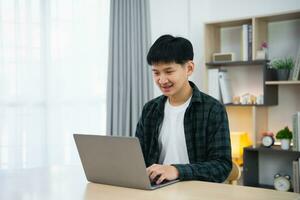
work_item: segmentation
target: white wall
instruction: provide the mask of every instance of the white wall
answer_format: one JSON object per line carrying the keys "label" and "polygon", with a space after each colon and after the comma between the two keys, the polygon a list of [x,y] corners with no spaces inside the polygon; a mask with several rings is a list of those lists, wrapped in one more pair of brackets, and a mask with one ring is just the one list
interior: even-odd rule
{"label": "white wall", "polygon": [[[171,34],[176,36],[180,36],[188,38],[190,31],[190,16],[189,12],[190,6],[189,0],[150,0],[150,9],[151,31],[152,43],[160,36],[164,34]],[[157,86],[155,84],[154,89],[154,96],[160,95],[161,93]]]}
{"label": "white wall", "polygon": [[157,38],[163,34],[173,34],[179,36],[187,37],[189,34],[190,15],[188,14],[190,8],[189,4],[189,0],[150,0],[150,6],[151,28],[152,29],[151,33],[153,43]]}

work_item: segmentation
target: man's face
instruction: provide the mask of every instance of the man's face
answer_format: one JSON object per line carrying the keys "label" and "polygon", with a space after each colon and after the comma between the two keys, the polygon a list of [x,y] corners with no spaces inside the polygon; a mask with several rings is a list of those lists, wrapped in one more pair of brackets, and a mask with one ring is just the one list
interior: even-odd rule
{"label": "man's face", "polygon": [[170,63],[161,63],[153,64],[152,67],[153,74],[154,80],[155,81],[157,85],[165,96],[172,97],[180,93],[183,88],[188,84],[188,76],[192,74],[193,70],[193,63],[194,62],[190,61],[185,64],[181,65],[174,62]]}

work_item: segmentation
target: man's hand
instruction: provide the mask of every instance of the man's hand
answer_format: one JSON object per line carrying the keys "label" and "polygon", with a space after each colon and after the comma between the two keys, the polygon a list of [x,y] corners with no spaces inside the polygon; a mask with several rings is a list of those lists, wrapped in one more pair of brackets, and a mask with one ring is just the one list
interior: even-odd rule
{"label": "man's hand", "polygon": [[152,183],[156,178],[156,184],[160,184],[162,181],[167,180],[174,180],[178,178],[179,177],[179,173],[175,166],[168,165],[164,165],[154,164],[147,168],[147,173]]}

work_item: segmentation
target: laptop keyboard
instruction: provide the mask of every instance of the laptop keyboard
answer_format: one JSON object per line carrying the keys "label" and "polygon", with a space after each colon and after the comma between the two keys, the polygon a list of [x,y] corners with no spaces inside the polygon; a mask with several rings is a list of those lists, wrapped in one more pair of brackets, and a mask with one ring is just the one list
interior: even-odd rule
{"label": "laptop keyboard", "polygon": [[156,182],[151,182],[151,186],[156,186],[165,184],[171,181],[165,180],[159,184],[156,184]]}

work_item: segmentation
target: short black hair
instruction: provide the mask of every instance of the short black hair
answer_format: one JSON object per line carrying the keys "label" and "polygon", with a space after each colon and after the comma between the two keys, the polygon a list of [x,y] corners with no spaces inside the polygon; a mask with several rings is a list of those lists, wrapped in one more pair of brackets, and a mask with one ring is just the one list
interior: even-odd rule
{"label": "short black hair", "polygon": [[184,38],[180,37],[175,37],[171,35],[163,35],[156,40],[149,50],[147,57],[147,61],[149,65],[151,65],[162,62],[163,63],[169,63],[174,62],[178,64],[183,64],[190,60],[193,60],[194,54],[192,45],[190,41]]}

